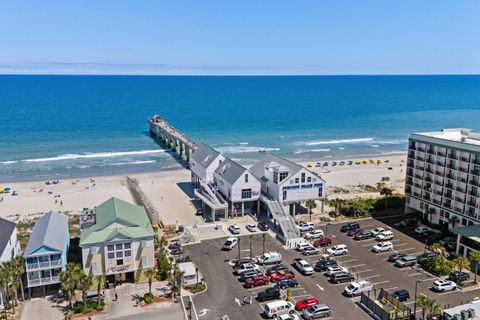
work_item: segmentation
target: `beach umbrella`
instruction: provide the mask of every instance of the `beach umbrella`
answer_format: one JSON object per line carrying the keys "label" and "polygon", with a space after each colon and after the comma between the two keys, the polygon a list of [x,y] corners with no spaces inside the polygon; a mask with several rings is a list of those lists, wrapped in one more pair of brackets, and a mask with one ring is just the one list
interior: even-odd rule
{"label": "beach umbrella", "polygon": [[342,166],[346,163],[343,161],[342,161],[338,164],[341,166]]}
{"label": "beach umbrella", "polygon": [[0,193],[3,193],[4,191],[4,189],[2,188],[0,188]]}
{"label": "beach umbrella", "polygon": [[349,162],[348,160],[348,165],[352,165],[353,163],[354,162],[350,160]]}
{"label": "beach umbrella", "polygon": [[331,163],[332,166],[336,166],[337,163],[335,161]]}
{"label": "beach umbrella", "polygon": [[5,190],[3,191],[10,191],[12,189],[8,187],[3,189]]}
{"label": "beach umbrella", "polygon": [[325,162],[324,161],[323,166],[328,166],[329,164],[329,162]]}

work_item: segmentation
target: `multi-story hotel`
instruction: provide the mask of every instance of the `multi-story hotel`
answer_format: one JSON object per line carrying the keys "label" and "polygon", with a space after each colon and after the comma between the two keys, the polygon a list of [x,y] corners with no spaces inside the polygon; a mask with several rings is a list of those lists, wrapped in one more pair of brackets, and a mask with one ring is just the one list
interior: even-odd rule
{"label": "multi-story hotel", "polygon": [[68,221],[68,217],[62,214],[53,212],[49,212],[36,221],[24,253],[26,267],[27,281],[27,286],[30,290],[35,287],[43,286],[45,294],[45,286],[60,283],[59,275],[65,269],[67,262],[67,256],[70,242]]}
{"label": "multi-story hotel", "polygon": [[94,224],[81,233],[80,244],[82,255],[83,269],[87,275],[106,275],[109,282],[120,281],[128,281],[132,282],[136,280],[141,270],[154,268],[154,231],[144,207],[131,204],[116,198],[112,198],[93,209],[94,219]]}
{"label": "multi-story hotel", "polygon": [[407,211],[419,211],[423,217],[432,223],[446,225],[450,228],[471,226],[480,223],[479,208],[480,201],[479,197],[480,181],[480,134],[468,129],[445,129],[439,132],[413,133],[409,139],[405,191],[407,196],[406,203]]}

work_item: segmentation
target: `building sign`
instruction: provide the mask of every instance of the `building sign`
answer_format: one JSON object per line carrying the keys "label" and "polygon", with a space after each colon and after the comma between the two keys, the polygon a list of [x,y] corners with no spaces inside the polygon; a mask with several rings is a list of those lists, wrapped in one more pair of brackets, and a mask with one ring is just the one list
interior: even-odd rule
{"label": "building sign", "polygon": [[309,184],[297,185],[287,186],[283,186],[282,190],[300,190],[316,188],[320,188],[324,185],[321,183],[317,183],[315,184]]}

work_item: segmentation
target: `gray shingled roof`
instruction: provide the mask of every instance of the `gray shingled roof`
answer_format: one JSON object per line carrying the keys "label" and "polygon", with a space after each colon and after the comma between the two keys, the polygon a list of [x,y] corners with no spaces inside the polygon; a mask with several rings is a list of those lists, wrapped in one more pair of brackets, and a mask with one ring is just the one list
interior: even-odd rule
{"label": "gray shingled roof", "polygon": [[9,241],[11,236],[15,229],[16,225],[15,223],[5,219],[0,218],[0,255],[3,253]]}
{"label": "gray shingled roof", "polygon": [[201,143],[200,143],[195,151],[192,153],[191,158],[198,162],[199,163],[205,168],[207,168],[217,157],[220,153],[209,146],[205,144]]}
{"label": "gray shingled roof", "polygon": [[265,165],[269,163],[274,162],[280,165],[289,169],[290,173],[288,177],[290,177],[300,171],[302,167],[290,161],[275,155],[271,154],[267,154],[267,155],[252,166],[249,170],[254,176],[261,180],[265,181],[264,173],[265,171]]}
{"label": "gray shingled roof", "polygon": [[66,233],[68,230],[68,217],[64,215],[51,211],[40,218],[35,224],[24,254],[25,257],[31,254],[38,249],[44,246],[60,251],[64,251],[65,237],[67,237]]}
{"label": "gray shingled roof", "polygon": [[230,184],[232,184],[237,181],[240,176],[246,171],[246,168],[245,168],[239,164],[228,158],[225,158],[225,159],[222,163],[215,171],[215,173],[219,174],[222,178]]}

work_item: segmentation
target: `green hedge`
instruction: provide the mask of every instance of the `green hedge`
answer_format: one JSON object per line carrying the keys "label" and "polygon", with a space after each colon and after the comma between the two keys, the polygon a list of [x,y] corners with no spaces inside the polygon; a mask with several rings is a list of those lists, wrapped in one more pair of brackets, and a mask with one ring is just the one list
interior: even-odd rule
{"label": "green hedge", "polygon": [[85,308],[84,304],[82,301],[78,301],[74,303],[73,309],[74,313],[78,314],[79,313],[88,313],[95,309],[100,311],[103,310],[104,306],[105,306],[105,302],[101,300],[99,305],[97,304],[97,300],[90,300],[92,301],[87,301],[87,308]]}
{"label": "green hedge", "polygon": [[437,259],[433,259],[427,260],[421,263],[422,268],[429,272],[440,275],[448,275],[454,270],[454,266],[452,262],[452,261],[445,259],[447,258],[439,257],[435,258]]}
{"label": "green hedge", "polygon": [[143,298],[145,302],[145,303],[150,304],[153,302],[153,294],[147,293],[146,293]]}

